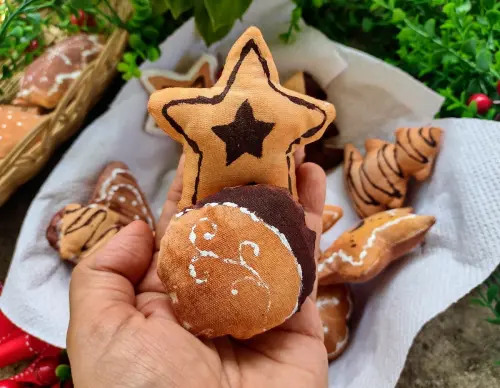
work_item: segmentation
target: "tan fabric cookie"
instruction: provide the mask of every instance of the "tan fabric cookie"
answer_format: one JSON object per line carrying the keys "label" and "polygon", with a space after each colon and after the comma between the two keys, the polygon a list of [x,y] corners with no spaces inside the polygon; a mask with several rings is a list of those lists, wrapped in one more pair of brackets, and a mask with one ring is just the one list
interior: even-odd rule
{"label": "tan fabric cookie", "polygon": [[438,152],[443,131],[436,127],[423,127],[421,128],[401,128],[396,131],[396,144],[391,144],[381,140],[373,139],[366,140],[365,147],[367,152],[364,158],[354,146],[348,144],[345,148],[345,155],[344,174],[347,191],[354,205],[355,210],[359,216],[363,218],[387,209],[403,207],[406,196],[409,177],[414,177],[421,182],[430,176],[435,158]]}
{"label": "tan fabric cookie", "polygon": [[343,209],[337,206],[325,204],[322,216],[322,233],[325,233],[335,225],[339,219],[341,219],[343,215]]}
{"label": "tan fabric cookie", "polygon": [[[200,58],[189,70],[187,73],[183,74],[173,71],[156,69],[147,69],[143,70],[140,78],[141,82],[145,88],[150,94],[161,89],[176,87],[189,88],[208,88],[213,86],[215,81],[215,75],[218,63],[216,57],[208,54],[203,54]],[[165,132],[158,127],[153,117],[149,115],[144,130],[151,134],[159,135],[160,134],[165,136]]]}
{"label": "tan fabric cookie", "polygon": [[103,48],[100,38],[96,35],[79,34],[68,38],[47,49],[46,52],[39,57],[32,63],[25,70],[17,97],[25,103],[41,106],[48,109],[54,108],[69,88],[72,82],[79,77],[85,67],[99,55]]}
{"label": "tan fabric cookie", "polygon": [[318,267],[319,284],[323,285],[356,282],[365,282],[376,276],[391,263],[412,250],[424,240],[426,234],[436,221],[434,217],[413,214],[411,208],[400,208],[378,213],[363,220],[354,228],[343,233],[326,251],[322,253]]}
{"label": "tan fabric cookie", "polygon": [[158,274],[169,295],[176,315],[182,325],[196,335],[210,338],[228,335],[241,339],[249,338],[279,325],[295,313],[312,290],[315,279],[315,263],[314,259],[315,233],[306,227],[304,213],[300,205],[295,202],[287,190],[268,185],[253,185],[225,189],[174,216],[162,240],[158,258]]}
{"label": "tan fabric cookie", "polygon": [[144,220],[154,231],[154,220],[146,199],[139,187],[137,182],[123,162],[112,162],[104,169],[99,177],[96,187],[88,205],[72,204],[68,205],[53,217],[47,229],[47,239],[52,247],[59,252],[61,259],[72,261],[76,263],[82,258],[89,255],[103,245],[123,227],[135,220]]}
{"label": "tan fabric cookie", "polygon": [[[332,122],[327,128],[321,138],[316,141],[305,146],[305,162],[312,162],[318,164],[325,170],[329,170],[341,164],[344,157],[344,153],[343,148],[334,145],[334,138],[340,134],[334,122]],[[304,94],[323,101],[327,101],[327,94],[315,79],[308,72],[299,72],[295,74],[282,85],[286,88]]]}
{"label": "tan fabric cookie", "polygon": [[253,26],[245,31],[230,50],[221,77],[213,87],[205,89],[171,88],[153,93],[149,102],[149,110],[160,127],[184,146],[185,162],[182,197],[179,206],[180,210],[227,187],[256,183],[269,184],[288,189],[297,198],[293,152],[298,147],[317,140],[335,117],[335,110],[332,104],[291,91],[279,85],[278,73],[270,52],[259,30]]}
{"label": "tan fabric cookie", "polygon": [[322,286],[318,287],[316,303],[323,325],[324,337],[324,344],[327,350],[328,357],[329,361],[335,360],[344,352],[348,345],[350,333],[348,324],[353,310],[352,296],[348,286],[344,284],[336,285]]}
{"label": "tan fabric cookie", "polygon": [[17,144],[23,140],[26,135],[40,124],[44,117],[38,114],[38,109],[32,108],[9,105],[0,105],[0,159],[5,158],[8,154]]}

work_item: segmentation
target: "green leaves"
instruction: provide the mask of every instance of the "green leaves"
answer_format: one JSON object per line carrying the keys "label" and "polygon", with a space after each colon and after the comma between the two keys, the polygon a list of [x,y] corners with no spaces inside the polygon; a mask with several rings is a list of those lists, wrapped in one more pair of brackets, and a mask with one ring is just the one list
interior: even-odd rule
{"label": "green leaves", "polygon": [[214,30],[207,10],[201,1],[197,0],[194,13],[196,26],[199,32],[208,46],[217,41],[223,38],[229,32],[232,27],[232,25],[221,26],[218,30]]}
{"label": "green leaves", "polygon": [[475,38],[473,38],[466,40],[462,45],[462,51],[470,56],[474,58],[476,57],[477,41]]}
{"label": "green leaves", "polygon": [[248,8],[252,0],[204,0],[204,3],[211,22],[213,32],[228,25],[232,26],[237,19],[241,18],[244,13]]}
{"label": "green leaves", "polygon": [[302,16],[302,8],[298,6],[296,6],[293,10],[292,12],[290,21],[288,31],[279,35],[280,40],[284,43],[289,43],[293,40],[295,31],[296,32],[300,32],[300,20]]}
{"label": "green leaves", "polygon": [[433,37],[435,36],[435,32],[436,20],[434,19],[430,19],[424,24],[424,28],[425,32],[430,36],[428,37]]}
{"label": "green leaves", "polygon": [[489,70],[491,61],[491,53],[487,50],[483,48],[477,52],[476,59],[476,65],[478,70],[481,71],[485,72]]}
{"label": "green leaves", "polygon": [[500,286],[496,284],[491,284],[493,285],[490,285],[487,291],[486,298],[487,296],[487,302],[491,304],[495,300],[500,298]]}
{"label": "green leaves", "polygon": [[168,2],[169,4],[169,8],[174,18],[177,19],[181,16],[180,15],[189,10],[193,8],[194,2],[194,0],[170,0]]}
{"label": "green leaves", "polygon": [[397,23],[403,21],[406,17],[406,13],[400,8],[395,8],[392,15],[392,22]]}
{"label": "green leaves", "polygon": [[[476,105],[468,106],[467,101],[473,93],[485,93],[493,99],[500,100],[500,96],[496,92],[496,83],[500,78],[500,3],[495,0],[420,0],[416,1],[388,0],[333,0],[323,1],[319,10],[312,0],[294,0],[306,23],[317,27],[330,38],[341,43],[353,46],[385,60],[418,78],[431,88],[440,92],[446,98],[440,117],[472,117],[491,118],[500,112],[500,105],[496,105],[484,114],[478,114]],[[292,15],[290,29],[282,34],[283,40],[288,41],[294,31]]]}

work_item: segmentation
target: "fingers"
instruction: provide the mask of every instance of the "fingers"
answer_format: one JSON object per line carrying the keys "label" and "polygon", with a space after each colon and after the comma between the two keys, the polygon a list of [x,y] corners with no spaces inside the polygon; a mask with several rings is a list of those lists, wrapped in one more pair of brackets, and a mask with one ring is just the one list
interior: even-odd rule
{"label": "fingers", "polygon": [[103,247],[79,263],[73,271],[70,286],[70,310],[71,319],[78,317],[78,321],[85,321],[92,320],[94,316],[103,314],[112,306],[121,306],[125,305],[134,306],[135,300],[134,286],[143,278],[150,265],[153,256],[154,242],[153,236],[148,226],[143,221],[135,221],[124,228]]}
{"label": "fingers", "polygon": [[163,207],[162,213],[156,227],[156,233],[155,237],[156,243],[156,249],[159,249],[161,240],[170,221],[173,215],[177,213],[177,206],[182,194],[183,180],[184,162],[185,158],[184,153],[180,158],[177,170],[176,175],[168,193],[166,201]]}
{"label": "fingers", "polygon": [[[319,244],[322,232],[322,215],[324,207],[326,191],[326,179],[324,171],[318,165],[311,163],[306,163],[297,168],[297,188],[300,202],[304,208],[306,221],[307,226],[316,233],[315,254],[316,264],[319,258]],[[311,296],[312,300],[315,300],[317,289],[317,279],[316,279]]]}
{"label": "fingers", "polygon": [[303,207],[305,212],[307,226],[312,230],[316,232],[316,246],[318,249],[322,228],[322,215],[325,203],[326,187],[326,179],[324,171],[317,165],[313,163],[306,163],[297,168],[297,186],[299,201]]}
{"label": "fingers", "polygon": [[304,162],[305,156],[305,147],[300,147],[295,151],[294,156],[295,162],[295,166],[299,166]]}
{"label": "fingers", "polygon": [[[177,205],[181,198],[183,183],[183,174],[185,157],[184,154],[180,158],[175,178],[168,192],[166,201],[163,207],[162,213],[156,227],[155,242],[155,250],[159,252],[161,240],[173,215],[177,213]],[[164,292],[164,289],[160,280],[157,274],[157,258],[158,254],[156,253],[152,262],[144,278],[138,286],[136,290],[140,293],[149,292]]]}

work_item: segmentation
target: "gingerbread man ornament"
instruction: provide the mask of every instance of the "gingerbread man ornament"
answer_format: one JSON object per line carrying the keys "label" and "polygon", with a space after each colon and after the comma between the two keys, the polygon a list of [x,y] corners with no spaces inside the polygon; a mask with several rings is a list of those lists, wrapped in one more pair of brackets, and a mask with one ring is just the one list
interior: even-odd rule
{"label": "gingerbread man ornament", "polygon": [[186,157],[183,182],[184,186],[179,208],[185,208],[224,188],[252,183],[270,184],[288,189],[297,200],[293,153],[297,147],[310,143],[320,138],[325,130],[335,117],[335,110],[332,104],[286,89],[279,84],[279,76],[270,51],[259,29],[252,27],[245,31],[230,50],[221,76],[213,87],[201,89],[185,88],[170,88],[153,93],[149,102],[149,110],[159,126],[174,139],[183,144]]}

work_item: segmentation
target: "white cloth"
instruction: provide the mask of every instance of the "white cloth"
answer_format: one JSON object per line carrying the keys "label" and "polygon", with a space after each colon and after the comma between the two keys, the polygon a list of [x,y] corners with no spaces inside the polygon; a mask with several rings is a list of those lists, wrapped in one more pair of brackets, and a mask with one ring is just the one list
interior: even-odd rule
{"label": "white cloth", "polygon": [[[500,168],[494,161],[499,159],[500,125],[492,122],[468,120],[441,120],[433,123],[445,129],[444,145],[432,178],[414,191],[413,205],[419,213],[434,215],[438,221],[430,233],[424,247],[389,269],[373,281],[355,288],[355,311],[351,345],[344,356],[330,366],[330,386],[341,388],[376,388],[394,387],[399,376],[412,341],[423,324],[484,280],[500,261],[496,252],[500,244],[498,199]],[[60,261],[45,239],[45,230],[52,215],[68,202],[86,201],[101,169],[108,161],[121,160],[128,163],[157,213],[162,205],[179,157],[179,147],[172,140],[148,135],[142,129],[146,114],[147,94],[137,80],[132,80],[122,89],[108,112],[83,131],[35,197],[24,222],[0,303],[2,309],[10,319],[25,330],[55,345],[64,347],[69,315],[68,292],[71,266]],[[225,55],[236,37],[249,25],[254,24],[261,28],[270,45],[283,80],[297,70],[308,70],[328,91],[329,98],[337,107],[341,143],[349,140],[360,146],[366,137],[390,139],[397,125],[429,124],[442,103],[441,97],[399,70],[365,54],[331,42],[313,28],[305,27],[293,45],[285,46],[278,42],[278,34],[284,31],[293,5],[287,0],[255,0],[242,21],[237,23],[229,36],[208,51]],[[185,70],[206,49],[190,20],[164,42],[161,61],[143,66]],[[344,207],[345,216],[322,240],[322,248],[326,247],[346,228],[354,224],[356,219],[345,193],[340,169],[328,176],[328,202]]]}

